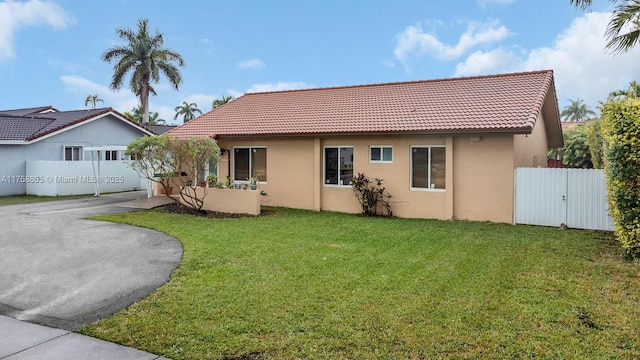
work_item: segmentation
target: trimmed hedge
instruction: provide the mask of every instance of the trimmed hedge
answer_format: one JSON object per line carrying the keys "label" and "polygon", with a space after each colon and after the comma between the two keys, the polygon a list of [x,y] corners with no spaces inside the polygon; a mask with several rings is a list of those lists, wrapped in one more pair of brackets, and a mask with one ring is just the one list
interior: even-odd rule
{"label": "trimmed hedge", "polygon": [[615,227],[616,236],[629,256],[640,258],[640,99],[635,99],[608,101],[602,108],[602,128],[605,145],[605,167],[610,208]]}

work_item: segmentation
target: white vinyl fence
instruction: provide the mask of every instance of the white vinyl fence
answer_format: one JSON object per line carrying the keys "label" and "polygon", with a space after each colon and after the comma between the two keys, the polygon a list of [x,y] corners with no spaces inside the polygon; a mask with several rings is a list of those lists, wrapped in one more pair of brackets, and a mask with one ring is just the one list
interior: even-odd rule
{"label": "white vinyl fence", "polygon": [[570,228],[613,231],[613,222],[609,214],[606,191],[604,170],[598,169],[532,168],[517,168],[515,172],[515,223],[520,224],[551,226],[559,226],[563,224]]}
{"label": "white vinyl fence", "polygon": [[26,160],[26,191],[27,195],[50,196],[59,196],[83,194],[91,194],[96,192],[96,181],[99,181],[99,192],[119,192],[135,190],[142,190],[147,188],[147,180],[143,179],[128,165],[128,161],[100,161],[100,176],[95,176],[94,169],[98,164],[91,161],[38,161]]}

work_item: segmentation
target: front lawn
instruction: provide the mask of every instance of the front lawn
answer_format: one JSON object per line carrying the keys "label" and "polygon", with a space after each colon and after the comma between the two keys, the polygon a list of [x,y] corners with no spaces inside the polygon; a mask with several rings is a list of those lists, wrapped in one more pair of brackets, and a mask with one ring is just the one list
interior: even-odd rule
{"label": "front lawn", "polygon": [[84,329],[83,333],[176,359],[411,359],[434,358],[640,358],[640,285],[637,265],[619,258],[617,243],[608,235],[597,232],[473,222],[372,218],[337,213],[276,209],[277,215],[237,219],[208,219],[168,213],[160,210],[104,216],[100,219],[129,223],[158,230],[179,238],[184,247],[184,261],[169,282],[143,301]]}

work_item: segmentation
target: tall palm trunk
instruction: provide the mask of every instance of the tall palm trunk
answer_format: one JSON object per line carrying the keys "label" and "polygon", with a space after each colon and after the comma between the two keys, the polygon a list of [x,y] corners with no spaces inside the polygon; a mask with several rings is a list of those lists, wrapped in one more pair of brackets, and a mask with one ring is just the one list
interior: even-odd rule
{"label": "tall palm trunk", "polygon": [[141,92],[140,96],[141,104],[143,112],[142,123],[144,124],[148,124],[149,122],[149,91],[148,82],[143,82],[141,88]]}

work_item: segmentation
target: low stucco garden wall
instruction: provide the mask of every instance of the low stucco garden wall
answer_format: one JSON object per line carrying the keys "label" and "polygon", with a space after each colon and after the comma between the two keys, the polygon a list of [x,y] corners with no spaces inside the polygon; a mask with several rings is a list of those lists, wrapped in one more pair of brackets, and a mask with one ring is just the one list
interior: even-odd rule
{"label": "low stucco garden wall", "polygon": [[[256,215],[260,215],[261,197],[260,190],[229,189],[207,188],[207,194],[204,199],[203,210],[214,211],[218,212]],[[164,194],[164,190],[162,186],[156,184],[156,189],[155,194],[160,195]],[[180,198],[178,187],[173,188],[172,196]],[[196,191],[198,196],[202,196],[202,192],[206,189],[197,186]]]}

